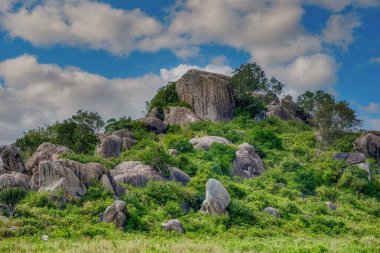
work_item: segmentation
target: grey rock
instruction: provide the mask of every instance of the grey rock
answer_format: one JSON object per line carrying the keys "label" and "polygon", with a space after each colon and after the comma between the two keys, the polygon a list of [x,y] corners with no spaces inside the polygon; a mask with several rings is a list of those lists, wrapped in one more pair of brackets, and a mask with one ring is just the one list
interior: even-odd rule
{"label": "grey rock", "polygon": [[236,175],[242,178],[249,178],[261,175],[265,170],[262,159],[257,155],[255,151],[253,146],[247,143],[244,143],[239,146],[239,150],[236,153],[236,157],[233,163],[233,169],[234,175]]}
{"label": "grey rock", "polygon": [[172,219],[174,220],[170,220],[162,224],[162,227],[167,231],[174,231],[180,233],[184,233],[184,231],[182,223],[177,219]]}
{"label": "grey rock", "polygon": [[112,135],[115,135],[121,137],[119,138],[123,138],[127,137],[130,138],[134,138],[133,134],[127,130],[125,129],[120,129],[122,130],[118,130],[112,133]]}
{"label": "grey rock", "polygon": [[366,157],[363,153],[355,152],[354,153],[350,153],[347,158],[346,161],[347,165],[351,165],[358,164],[362,163],[366,161]]}
{"label": "grey rock", "polygon": [[147,117],[161,118],[160,117],[160,113],[158,109],[159,108],[154,107],[147,115]]}
{"label": "grey rock", "polygon": [[200,122],[201,120],[200,118],[193,113],[190,109],[182,107],[169,107],[169,109],[165,111],[165,118],[164,122],[169,125],[178,125],[182,126],[187,124]]}
{"label": "grey rock", "polygon": [[266,117],[266,112],[264,111],[259,112],[258,114],[256,114],[254,118],[255,122],[260,122],[266,119],[267,115]]}
{"label": "grey rock", "polygon": [[169,166],[168,169],[170,173],[170,177],[169,179],[173,181],[178,182],[184,185],[186,185],[189,181],[190,183],[191,178],[186,173],[179,169],[174,167]]}
{"label": "grey rock", "polygon": [[113,193],[116,197],[119,197],[125,194],[126,193],[126,189],[121,185],[116,182],[110,175],[106,174],[104,174],[101,179],[100,182],[104,189],[109,192]]}
{"label": "grey rock", "polygon": [[27,185],[24,181],[24,180],[21,179],[12,174],[4,174],[0,176],[0,191],[10,188],[16,188],[29,189],[28,183]]}
{"label": "grey rock", "polygon": [[227,213],[226,209],[230,202],[230,197],[226,189],[218,180],[210,178],[207,182],[206,185],[206,196],[201,208],[201,212],[206,213],[214,214],[218,215],[227,214]]}
{"label": "grey rock", "polygon": [[203,136],[205,137],[198,138],[194,138],[190,140],[190,142],[193,146],[195,148],[201,149],[208,150],[213,143],[226,144],[224,145],[232,144],[230,141],[222,137],[214,136]]}
{"label": "grey rock", "polygon": [[129,130],[121,129],[123,130],[118,130],[113,133],[113,135],[119,136],[122,140],[122,149],[127,150],[131,149],[136,143],[137,145],[137,140],[135,139],[134,138],[133,134],[128,131]]}
{"label": "grey rock", "polygon": [[147,117],[137,120],[141,122],[147,127],[148,130],[153,132],[157,134],[165,133],[167,129],[167,124],[165,123],[161,120],[157,118],[153,117]]}
{"label": "grey rock", "polygon": [[122,147],[123,143],[123,139],[116,135],[103,135],[100,139],[100,143],[96,148],[95,154],[101,156],[105,158],[111,158],[111,157],[115,158],[119,158],[121,155]]}
{"label": "grey rock", "polygon": [[277,117],[283,120],[288,120],[295,119],[295,118],[286,108],[281,105],[277,105],[268,105],[267,107],[267,111],[266,116],[269,117]]}
{"label": "grey rock", "polygon": [[366,156],[375,159],[380,165],[380,131],[370,131],[366,133],[365,133],[354,142],[355,148],[360,152],[366,155]]}
{"label": "grey rock", "polygon": [[48,191],[54,193],[62,193],[64,198],[77,197],[83,196],[85,194],[86,190],[85,186],[83,185],[73,171],[60,163],[55,161],[44,161],[39,164],[39,192]]}
{"label": "grey rock", "polygon": [[235,105],[232,93],[229,87],[230,77],[218,74],[197,70],[189,70],[181,79],[176,82],[176,91],[181,101],[185,102],[191,105],[196,115],[197,115],[203,119],[207,119],[211,121],[227,121],[233,119],[233,112]]}
{"label": "grey rock", "polygon": [[9,221],[9,219],[8,218],[4,216],[0,216],[0,222],[4,223],[8,223]]}
{"label": "grey rock", "polygon": [[341,161],[346,161],[346,160],[348,157],[349,153],[338,153],[334,156],[334,160]]}
{"label": "grey rock", "polygon": [[267,207],[263,209],[263,212],[267,213],[275,217],[276,218],[280,218],[281,216],[279,210],[275,208],[271,207]]}
{"label": "grey rock", "polygon": [[119,229],[123,229],[126,223],[127,219],[126,217],[127,213],[126,204],[124,201],[116,200],[112,205],[107,207],[102,217],[102,221],[105,222],[110,223],[114,223],[117,228]]}
{"label": "grey rock", "polygon": [[65,146],[48,143],[47,142],[40,145],[35,152],[29,159],[26,165],[27,169],[30,174],[33,174],[38,171],[39,163],[43,161],[51,161],[59,159],[59,155],[61,154],[68,153],[73,153],[73,151],[66,147]]}
{"label": "grey rock", "polygon": [[26,173],[26,169],[19,151],[14,145],[6,145],[1,147],[0,148],[0,159],[1,167],[6,170],[11,171],[22,173]]}
{"label": "grey rock", "polygon": [[337,207],[336,206],[336,205],[331,202],[326,202],[326,207],[334,211],[335,211]]}
{"label": "grey rock", "polygon": [[81,183],[87,187],[93,182],[97,182],[101,179],[102,175],[106,173],[107,169],[102,165],[97,163],[91,163],[83,164],[75,161],[63,159],[61,159],[56,161],[56,162],[73,171],[80,181]]}
{"label": "grey rock", "polygon": [[128,161],[121,164],[117,166],[112,170],[110,171],[110,175],[118,182],[129,184],[138,187],[144,186],[150,181],[165,181],[165,178],[160,173],[155,170],[150,166],[137,161]]}

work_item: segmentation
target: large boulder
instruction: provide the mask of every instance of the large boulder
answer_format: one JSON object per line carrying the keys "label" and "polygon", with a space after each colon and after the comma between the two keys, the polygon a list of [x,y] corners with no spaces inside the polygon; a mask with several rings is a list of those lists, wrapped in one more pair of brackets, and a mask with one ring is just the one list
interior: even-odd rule
{"label": "large boulder", "polygon": [[122,129],[114,132],[113,135],[119,136],[122,140],[122,147],[124,150],[128,150],[132,148],[137,142],[136,138],[135,140],[133,134],[131,133],[127,130]]}
{"label": "large boulder", "polygon": [[356,140],[354,144],[356,148],[359,152],[361,152],[367,156],[367,157],[374,158],[380,165],[380,132],[378,131],[371,131],[364,134]]}
{"label": "large boulder", "polygon": [[274,116],[279,118],[283,120],[293,120],[302,121],[306,120],[306,118],[304,114],[297,104],[295,103],[290,95],[288,95],[281,99],[280,103],[279,104],[277,100],[273,102],[267,106],[267,111],[266,115],[267,117]]}
{"label": "large boulder", "polygon": [[184,233],[184,229],[182,223],[177,219],[172,219],[174,220],[170,220],[162,224],[162,227],[167,231],[174,231],[180,233]]}
{"label": "large boulder", "polygon": [[63,159],[59,160],[56,161],[56,162],[71,170],[77,176],[81,183],[87,187],[93,182],[97,182],[100,181],[101,177],[106,173],[107,169],[102,166],[101,164],[95,163],[91,163],[83,164],[75,161]]}
{"label": "large boulder", "polygon": [[28,183],[27,183],[21,178],[14,174],[4,174],[0,176],[0,191],[1,191],[8,188],[18,188],[29,189]]}
{"label": "large boulder", "polygon": [[178,182],[184,185],[186,185],[189,181],[190,183],[191,178],[186,173],[179,169],[175,167],[169,166],[168,168],[170,175],[169,179],[175,182]]}
{"label": "large boulder", "polygon": [[339,161],[343,161],[345,162],[347,166],[355,165],[367,172],[369,181],[371,178],[371,173],[369,164],[367,161],[367,157],[362,153],[356,151],[352,153],[337,153],[334,157],[335,160]]}
{"label": "large boulder", "polygon": [[201,121],[201,119],[193,113],[190,109],[183,107],[169,107],[169,109],[165,111],[165,118],[164,122],[169,125],[185,125],[191,123],[196,123]]}
{"label": "large boulder", "polygon": [[176,82],[176,91],[181,101],[185,102],[192,106],[196,115],[197,115],[203,119],[207,119],[213,121],[227,121],[233,119],[233,112],[235,105],[232,92],[229,86],[230,77],[218,74],[197,70],[190,70]]}
{"label": "large boulder", "polygon": [[110,171],[110,175],[118,182],[129,184],[138,187],[144,186],[150,181],[166,181],[162,174],[158,172],[150,166],[137,161],[127,161],[129,162],[124,162],[120,164]]}
{"label": "large boulder", "polygon": [[276,218],[280,218],[281,216],[279,210],[275,208],[271,207],[267,207],[262,210],[262,211],[275,217]]}
{"label": "large boulder", "polygon": [[205,137],[198,138],[194,138],[190,140],[190,142],[193,146],[195,148],[201,149],[208,150],[213,143],[226,144],[224,145],[232,144],[230,141],[222,137],[216,136],[203,136]]}
{"label": "large boulder", "polygon": [[65,146],[48,143],[47,142],[40,145],[32,156],[31,156],[27,162],[26,166],[29,173],[33,174],[38,171],[39,163],[43,161],[51,161],[56,160],[58,159],[60,154],[69,153],[73,153],[73,151],[66,147]]}
{"label": "large boulder", "polygon": [[165,133],[167,129],[167,124],[165,123],[161,120],[157,118],[153,117],[147,117],[137,120],[141,122],[147,127],[148,130],[153,132],[157,134]]}
{"label": "large boulder", "polygon": [[6,145],[4,146],[0,146],[0,168],[2,168],[8,171],[12,171],[22,173],[26,173],[26,169],[24,163],[20,154],[17,148],[13,145]]}
{"label": "large boulder", "polygon": [[236,157],[233,163],[233,169],[234,175],[238,176],[242,178],[249,178],[261,175],[265,170],[264,168],[262,159],[257,155],[253,146],[247,143],[244,143],[239,146],[239,150],[236,153]]}
{"label": "large boulder", "polygon": [[111,157],[115,158],[119,158],[121,155],[122,148],[123,144],[123,139],[116,135],[103,135],[100,139],[100,143],[96,148],[95,154],[101,156],[105,158],[111,158]]}
{"label": "large boulder", "polygon": [[267,110],[266,116],[269,117],[277,117],[283,120],[289,120],[294,119],[294,117],[286,108],[279,104],[270,104],[272,105],[268,105]]}
{"label": "large boulder", "polygon": [[206,185],[206,196],[201,208],[201,212],[206,213],[214,214],[218,215],[227,214],[227,213],[226,209],[230,202],[230,197],[226,189],[218,180],[210,178],[207,182]]}
{"label": "large boulder", "polygon": [[112,223],[119,229],[123,229],[126,223],[127,219],[126,217],[127,213],[126,204],[124,201],[116,200],[112,205],[107,207],[103,215],[102,216],[102,220],[103,222]]}
{"label": "large boulder", "polygon": [[85,195],[86,190],[85,186],[81,183],[79,179],[72,170],[66,167],[62,163],[55,161],[44,161],[40,162],[38,171],[39,179],[38,177],[39,185],[39,191],[48,191],[54,193],[63,194],[63,198],[78,197]]}
{"label": "large boulder", "polygon": [[103,174],[100,180],[101,185],[102,185],[105,190],[112,193],[117,197],[119,197],[125,194],[126,193],[126,189],[121,185],[116,182],[113,178],[113,177],[108,174]]}

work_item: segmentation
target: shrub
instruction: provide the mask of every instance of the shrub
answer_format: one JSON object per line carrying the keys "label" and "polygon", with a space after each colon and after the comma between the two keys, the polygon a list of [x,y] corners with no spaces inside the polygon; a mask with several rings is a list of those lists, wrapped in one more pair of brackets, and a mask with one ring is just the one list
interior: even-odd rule
{"label": "shrub", "polygon": [[0,204],[2,204],[7,210],[10,217],[13,217],[16,210],[16,206],[21,202],[21,200],[25,198],[27,194],[27,191],[23,189],[19,188],[9,188],[0,192]]}
{"label": "shrub", "polygon": [[165,144],[168,149],[176,149],[179,153],[183,153],[195,151],[192,145],[189,141],[189,140],[179,135],[168,135],[170,136],[166,136],[165,141],[164,139]]}

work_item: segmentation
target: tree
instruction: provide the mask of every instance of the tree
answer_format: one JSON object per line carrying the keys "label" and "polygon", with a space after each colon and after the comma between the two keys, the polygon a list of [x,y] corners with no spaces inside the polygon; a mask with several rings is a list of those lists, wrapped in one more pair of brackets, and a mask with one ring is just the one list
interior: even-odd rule
{"label": "tree", "polygon": [[76,114],[71,117],[71,120],[80,126],[85,126],[85,128],[87,128],[91,129],[94,133],[99,133],[102,128],[104,127],[105,123],[99,114],[95,112],[91,112],[80,110],[78,110]]}
{"label": "tree", "polygon": [[238,110],[247,111],[253,116],[261,111],[266,109],[266,105],[270,103],[277,95],[281,94],[283,89],[284,85],[275,78],[274,77],[270,78],[267,77],[264,71],[257,63],[246,63],[248,64],[243,64],[235,70],[230,82],[230,86],[233,92],[235,100]]}
{"label": "tree", "polygon": [[21,200],[25,198],[27,194],[27,191],[23,189],[19,188],[9,188],[0,192],[0,204],[4,206],[8,211],[10,217],[13,217],[16,210],[16,206],[21,202]]}
{"label": "tree", "polygon": [[355,112],[346,101],[342,101],[336,102],[334,96],[323,91],[317,91],[315,93],[308,91],[298,97],[297,102],[298,105],[310,118],[309,122],[318,128],[318,134],[322,145],[329,144],[337,139],[345,132],[350,131],[354,131],[361,127],[362,121],[358,119]]}

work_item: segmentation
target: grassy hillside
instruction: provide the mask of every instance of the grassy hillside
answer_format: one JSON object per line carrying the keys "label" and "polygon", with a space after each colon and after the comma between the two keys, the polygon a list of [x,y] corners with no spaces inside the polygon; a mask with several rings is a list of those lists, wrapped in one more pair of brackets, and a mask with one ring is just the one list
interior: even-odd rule
{"label": "grassy hillside", "polygon": [[[336,152],[349,151],[357,134],[347,134],[321,152],[319,158],[315,156],[316,139],[314,129],[303,123],[269,118],[257,124],[250,117],[240,116],[228,123],[203,122],[183,127],[171,127],[166,135],[161,137],[138,127],[130,127],[139,143],[130,150],[125,151],[120,159],[106,159],[93,156],[72,154],[65,157],[82,162],[96,161],[111,169],[122,161],[139,160],[158,168],[166,164],[176,166],[190,175],[192,179],[187,186],[172,182],[151,182],[146,187],[138,188],[124,185],[130,192],[121,198],[127,203],[128,221],[124,232],[116,230],[113,224],[98,223],[98,215],[113,202],[113,197],[96,184],[89,188],[85,196],[72,202],[61,204],[51,201],[47,194],[31,192],[19,206],[15,218],[8,223],[0,223],[0,252],[94,252],[98,251],[115,252],[245,252],[380,252],[380,175],[373,169],[373,179],[369,181],[365,172],[355,166],[349,167],[331,158]],[[238,145],[245,142],[252,144],[264,161],[266,172],[258,177],[245,180],[232,176],[231,167]],[[212,216],[198,212],[205,195],[205,185],[208,178],[219,179],[227,189],[232,199],[228,209],[229,216]],[[194,150],[188,139],[206,135],[223,136],[235,145],[214,144],[209,151]],[[183,223],[186,233],[182,235],[164,231],[160,225],[164,222],[175,217]],[[278,220],[260,210],[269,206],[277,208],[282,215]],[[172,157],[167,154],[170,147],[179,150],[179,157]],[[336,212],[326,207],[327,200],[337,204]],[[49,242],[43,242],[40,238],[43,233],[50,236]],[[190,207],[190,212],[184,214],[184,203]],[[14,233],[8,229],[13,226],[19,227]]]}

